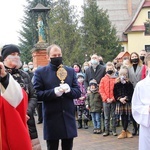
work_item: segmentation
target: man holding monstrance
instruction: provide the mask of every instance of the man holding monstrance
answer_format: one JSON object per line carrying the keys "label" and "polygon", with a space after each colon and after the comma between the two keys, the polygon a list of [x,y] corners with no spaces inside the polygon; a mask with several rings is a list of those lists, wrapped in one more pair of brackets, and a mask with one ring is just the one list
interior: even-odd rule
{"label": "man holding monstrance", "polygon": [[43,101],[43,115],[44,139],[46,140],[47,146],[47,150],[58,150],[59,140],[63,141],[62,142],[61,147],[62,145],[62,149],[68,150],[72,150],[73,146],[73,140],[77,135],[77,131],[75,117],[75,109],[73,101],[73,99],[79,98],[81,94],[79,87],[77,83],[76,74],[72,68],[62,65],[62,53],[61,48],[57,45],[52,45],[47,48],[47,56],[50,61],[50,62],[47,66],[40,68],[35,71],[34,82],[34,88],[36,89],[37,93],[39,99]]}

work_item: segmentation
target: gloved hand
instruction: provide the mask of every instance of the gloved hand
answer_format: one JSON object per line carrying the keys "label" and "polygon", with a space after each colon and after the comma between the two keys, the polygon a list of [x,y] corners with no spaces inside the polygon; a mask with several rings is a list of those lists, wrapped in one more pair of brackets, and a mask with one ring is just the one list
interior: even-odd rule
{"label": "gloved hand", "polygon": [[67,93],[71,91],[70,86],[66,83],[64,84],[60,84],[60,88],[63,89],[64,92]]}
{"label": "gloved hand", "polygon": [[90,106],[86,105],[86,109],[89,109],[89,107]]}
{"label": "gloved hand", "polygon": [[63,91],[62,90],[61,92],[60,87],[55,87],[54,89],[54,93],[55,93],[57,97],[63,96],[61,95],[65,92]]}

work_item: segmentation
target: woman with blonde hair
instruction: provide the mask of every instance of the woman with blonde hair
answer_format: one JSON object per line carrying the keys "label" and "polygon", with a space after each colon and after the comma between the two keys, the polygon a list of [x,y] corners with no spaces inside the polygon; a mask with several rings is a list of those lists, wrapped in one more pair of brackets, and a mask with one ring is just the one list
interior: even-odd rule
{"label": "woman with blonde hair", "polygon": [[116,82],[114,86],[114,91],[113,91],[116,102],[116,115],[122,116],[121,117],[122,125],[123,129],[118,137],[118,139],[129,138],[133,137],[132,136],[132,134],[127,130],[128,126],[128,119],[131,114],[131,100],[133,92],[133,86],[131,82],[129,81],[128,74],[128,70],[126,66],[122,66],[120,70],[119,71],[119,77],[118,77]]}

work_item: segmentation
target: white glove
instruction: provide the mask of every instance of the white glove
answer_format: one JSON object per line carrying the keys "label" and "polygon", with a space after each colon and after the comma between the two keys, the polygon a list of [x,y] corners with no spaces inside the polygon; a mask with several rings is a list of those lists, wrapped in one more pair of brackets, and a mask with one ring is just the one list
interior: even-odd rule
{"label": "white glove", "polygon": [[63,89],[64,92],[67,93],[71,91],[70,86],[66,83],[64,84],[60,84],[60,88]]}
{"label": "white glove", "polygon": [[60,92],[60,87],[55,87],[54,89],[54,93],[56,94],[57,97],[63,96],[61,95],[65,92],[61,91]]}
{"label": "white glove", "polygon": [[86,109],[89,109],[89,107],[90,106],[86,105]]}

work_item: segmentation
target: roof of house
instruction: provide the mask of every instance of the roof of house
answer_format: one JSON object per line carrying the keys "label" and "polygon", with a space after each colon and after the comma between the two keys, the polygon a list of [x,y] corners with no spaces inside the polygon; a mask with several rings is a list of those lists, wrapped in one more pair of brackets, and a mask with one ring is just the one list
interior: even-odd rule
{"label": "roof of house", "polygon": [[126,28],[124,33],[126,33],[132,31],[145,31],[145,26],[144,25],[138,26],[133,26],[134,23],[140,12],[142,8],[150,7],[150,1],[148,1],[142,0],[142,1],[137,10],[137,11],[134,16],[132,20],[128,25]]}
{"label": "roof of house", "polygon": [[[145,0],[129,0],[131,1],[125,0],[104,0],[97,0],[97,5],[98,5],[100,9],[107,10],[107,12],[109,16],[109,18],[113,25],[116,27],[117,31],[117,36],[119,37],[120,41],[127,41],[126,34],[125,36],[124,31],[126,31],[127,27],[129,27],[133,19],[136,15],[137,13],[137,9],[138,11],[141,5],[143,6],[143,2],[144,4]],[[146,8],[146,5],[145,6]]]}
{"label": "roof of house", "polygon": [[122,58],[127,52],[130,56],[129,52],[125,51],[126,52],[120,52],[115,59],[119,59]]}

